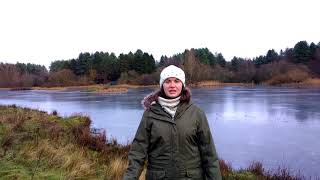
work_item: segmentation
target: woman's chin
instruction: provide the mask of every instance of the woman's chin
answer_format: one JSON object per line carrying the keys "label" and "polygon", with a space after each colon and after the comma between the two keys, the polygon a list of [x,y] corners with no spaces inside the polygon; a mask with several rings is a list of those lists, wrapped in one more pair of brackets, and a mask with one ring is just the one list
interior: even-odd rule
{"label": "woman's chin", "polygon": [[168,97],[173,98],[179,97],[178,96],[178,94],[169,94]]}

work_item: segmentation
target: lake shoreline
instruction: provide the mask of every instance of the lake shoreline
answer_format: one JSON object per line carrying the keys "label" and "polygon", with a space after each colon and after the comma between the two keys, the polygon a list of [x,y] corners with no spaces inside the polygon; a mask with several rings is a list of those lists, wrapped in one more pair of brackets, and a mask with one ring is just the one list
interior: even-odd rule
{"label": "lake shoreline", "polygon": [[[27,90],[47,90],[52,91],[50,90],[57,91],[79,91],[105,94],[112,93],[126,93],[129,89],[144,88],[152,88],[156,89],[160,86],[156,85],[141,85],[123,84],[113,85],[97,84],[92,85],[76,86],[69,86],[47,87],[27,87],[5,88],[0,88],[0,90],[22,91]],[[190,84],[186,86],[193,88],[213,88],[218,87],[216,88],[232,86],[255,87],[259,86],[268,87],[276,87],[299,88],[320,88],[320,79],[316,78],[312,79],[308,79],[305,81],[297,83],[272,84],[264,83],[259,84],[249,83],[225,83],[217,81],[202,81],[195,84]]]}

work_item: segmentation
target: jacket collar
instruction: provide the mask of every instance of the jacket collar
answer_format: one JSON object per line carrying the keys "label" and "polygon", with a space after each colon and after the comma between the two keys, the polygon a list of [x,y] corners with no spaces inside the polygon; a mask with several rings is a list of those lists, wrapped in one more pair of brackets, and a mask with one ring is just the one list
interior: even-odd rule
{"label": "jacket collar", "polygon": [[[163,110],[161,106],[158,102],[158,98],[160,94],[160,90],[158,90],[145,96],[141,103],[145,110],[149,110],[152,112],[148,115],[156,119],[171,122],[169,123],[174,123],[176,122],[172,120],[171,115]],[[180,118],[187,109],[193,104],[191,100],[188,102],[180,102],[178,106],[177,110],[175,114],[174,119],[176,119]],[[191,98],[191,93],[190,89],[186,88],[187,92],[190,96]]]}
{"label": "jacket collar", "polygon": [[175,123],[174,119],[179,119],[184,113],[193,103],[190,101],[191,102],[186,103],[188,102],[180,103],[178,106],[176,113],[174,117],[172,120],[171,115],[165,111],[164,110],[159,103],[154,104],[148,109],[152,112],[150,114],[149,112],[149,117],[151,117],[159,120],[166,121],[171,123]]}

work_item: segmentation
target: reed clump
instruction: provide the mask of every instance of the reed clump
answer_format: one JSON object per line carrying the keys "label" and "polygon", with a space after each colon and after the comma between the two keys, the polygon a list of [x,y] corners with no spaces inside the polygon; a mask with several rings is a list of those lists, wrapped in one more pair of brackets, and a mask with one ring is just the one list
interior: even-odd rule
{"label": "reed clump", "polygon": [[302,180],[311,179],[311,176],[310,178],[306,178],[306,177],[300,174],[296,174],[290,173],[290,172],[287,168],[283,168],[279,167],[277,171],[269,171],[264,168],[262,163],[258,162],[252,162],[248,167],[244,169],[236,170],[232,168],[231,164],[226,163],[224,160],[219,160],[220,167],[222,176],[224,180]]}

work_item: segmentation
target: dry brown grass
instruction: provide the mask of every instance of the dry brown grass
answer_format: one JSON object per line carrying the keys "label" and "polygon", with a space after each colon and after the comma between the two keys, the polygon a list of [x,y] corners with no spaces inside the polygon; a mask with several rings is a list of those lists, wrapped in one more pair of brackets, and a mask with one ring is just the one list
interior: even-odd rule
{"label": "dry brown grass", "polygon": [[112,160],[111,161],[107,169],[106,175],[107,179],[114,180],[121,180],[128,165],[128,161],[120,158],[117,158],[117,157]]}
{"label": "dry brown grass", "polygon": [[[55,87],[32,87],[33,90],[63,90],[70,91],[77,90],[90,92],[99,93],[123,93],[127,92],[129,87],[116,85],[114,86],[107,87],[104,85],[98,85],[99,84],[95,85],[77,86]],[[130,87],[130,88],[134,88],[132,87]]]}
{"label": "dry brown grass", "polygon": [[202,81],[198,83],[195,85],[199,87],[214,86],[220,86],[224,83],[222,83],[218,81]]}
{"label": "dry brown grass", "polygon": [[145,180],[146,172],[146,168],[144,168],[139,178],[139,180]]}
{"label": "dry brown grass", "polygon": [[222,176],[226,176],[228,174],[232,172],[232,168],[231,164],[229,164],[223,160],[219,160],[220,169],[221,173]]}
{"label": "dry brown grass", "polygon": [[99,93],[124,93],[128,92],[128,88],[116,87],[112,87],[110,88],[104,88],[100,90],[96,91]]}
{"label": "dry brown grass", "polygon": [[33,90],[66,90],[66,87],[56,86],[58,87],[32,87]]}
{"label": "dry brown grass", "polygon": [[[33,87],[30,89],[35,90],[87,90],[100,93],[109,93],[126,92],[131,88],[137,88],[148,87],[155,88],[159,86],[157,85],[137,85],[123,84],[108,86],[96,84],[94,85],[75,86],[65,86],[47,87]],[[1,89],[5,90],[9,90],[11,88],[0,88]]]}
{"label": "dry brown grass", "polygon": [[97,85],[83,86],[73,87],[71,88],[76,88],[89,91],[89,92],[102,93],[124,93],[128,92],[129,89],[143,88],[144,87],[155,88],[159,86],[157,85],[134,85],[124,84],[120,84],[118,85],[107,86],[105,85]]}
{"label": "dry brown grass", "polygon": [[310,78],[306,80],[301,83],[302,85],[315,86],[320,86],[320,79],[318,78]]}
{"label": "dry brown grass", "polygon": [[209,87],[214,87],[229,86],[243,86],[248,84],[242,83],[225,83],[217,81],[212,81],[212,80],[210,81],[201,81],[195,84],[190,84],[187,86],[194,87],[204,87],[202,88]]}
{"label": "dry brown grass", "polygon": [[42,139],[44,140],[40,140],[38,144],[33,143],[28,146],[23,146],[26,148],[20,151],[20,155],[26,158],[31,162],[35,162],[39,161],[39,167],[42,166],[50,168],[59,167],[64,173],[62,176],[70,178],[82,178],[86,177],[87,178],[96,176],[96,172],[95,170],[94,163],[89,157],[87,150],[76,145],[72,144],[68,144],[62,147],[63,146],[54,145],[51,141],[47,139]]}
{"label": "dry brown grass", "polygon": [[[128,162],[127,159],[123,158],[115,157],[117,158],[112,159],[110,163],[108,165],[106,169],[106,173],[105,174],[107,178],[107,179],[114,180],[121,180],[128,166]],[[145,180],[146,172],[146,165],[143,169],[139,178],[139,180]]]}

